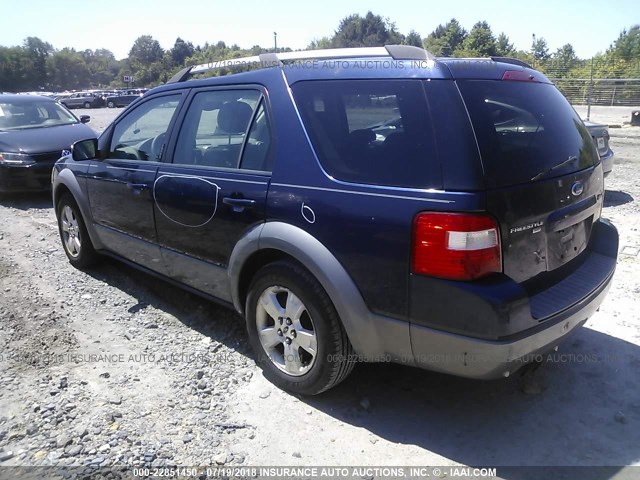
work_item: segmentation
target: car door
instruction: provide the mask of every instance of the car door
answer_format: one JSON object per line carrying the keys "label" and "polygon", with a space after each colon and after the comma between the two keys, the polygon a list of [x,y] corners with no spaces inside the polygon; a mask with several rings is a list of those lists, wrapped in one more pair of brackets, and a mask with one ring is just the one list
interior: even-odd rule
{"label": "car door", "polygon": [[233,247],[246,231],[264,221],[267,190],[270,178],[271,134],[264,91],[259,87],[246,87],[197,90],[191,94],[181,121],[181,127],[172,144],[172,161],[160,165],[154,188],[156,226],[158,239],[170,276],[178,281],[227,301],[231,300],[226,270]]}
{"label": "car door", "polygon": [[114,253],[157,272],[167,273],[160,255],[155,231],[153,197],[152,193],[154,180],[163,155],[166,143],[181,103],[182,93],[172,93],[151,97],[117,120],[107,133],[108,139],[100,138],[101,158],[91,162],[87,182],[88,191],[92,216],[101,239],[105,246]]}
{"label": "car door", "polygon": [[78,104],[78,94],[74,94],[65,99],[63,103],[70,108],[76,107]]}

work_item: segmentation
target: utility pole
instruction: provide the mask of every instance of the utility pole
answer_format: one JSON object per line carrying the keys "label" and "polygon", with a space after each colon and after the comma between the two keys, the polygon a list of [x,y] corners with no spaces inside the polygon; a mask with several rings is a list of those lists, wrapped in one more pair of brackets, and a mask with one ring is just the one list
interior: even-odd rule
{"label": "utility pole", "polygon": [[277,53],[277,32],[273,32],[274,38],[274,53]]}

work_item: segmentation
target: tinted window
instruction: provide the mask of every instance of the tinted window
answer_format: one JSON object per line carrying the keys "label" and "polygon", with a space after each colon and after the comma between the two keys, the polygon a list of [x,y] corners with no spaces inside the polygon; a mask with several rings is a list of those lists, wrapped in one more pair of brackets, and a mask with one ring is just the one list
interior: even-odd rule
{"label": "tinted window", "polygon": [[574,157],[575,160],[552,172],[548,176],[562,175],[594,165],[598,158],[588,131],[567,101],[553,85],[510,81],[459,81],[460,88],[469,111],[481,152],[486,177],[490,185],[503,186],[526,182],[541,172]]}
{"label": "tinted window", "polygon": [[181,95],[170,95],[151,99],[141,104],[129,113],[116,124],[112,138],[109,157],[114,158],[138,160],[160,161],[167,138],[167,131],[179,103]]}
{"label": "tinted window", "polygon": [[425,94],[420,80],[370,80],[350,81],[318,81],[297,83],[292,88],[306,128],[316,152],[325,170],[336,179],[358,183],[425,188],[434,188],[440,185],[439,171]]}
{"label": "tinted window", "polygon": [[255,119],[249,131],[247,141],[244,149],[240,168],[244,169],[262,171],[271,171],[270,157],[271,131],[263,101],[260,105],[256,114]]}
{"label": "tinted window", "polygon": [[174,163],[227,168],[238,168],[242,149],[249,126],[261,96],[260,92],[256,90],[221,90],[202,92],[195,95],[190,105],[178,137]]}

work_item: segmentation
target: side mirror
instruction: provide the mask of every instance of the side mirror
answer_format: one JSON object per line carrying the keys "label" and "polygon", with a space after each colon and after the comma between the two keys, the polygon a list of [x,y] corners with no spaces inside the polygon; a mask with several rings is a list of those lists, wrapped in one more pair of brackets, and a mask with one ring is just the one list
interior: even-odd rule
{"label": "side mirror", "polygon": [[80,122],[83,124],[89,123],[90,121],[90,116],[88,115],[81,115],[80,118]]}
{"label": "side mirror", "polygon": [[98,149],[98,140],[94,138],[75,142],[71,147],[72,157],[74,161],[79,161],[95,159],[97,157]]}

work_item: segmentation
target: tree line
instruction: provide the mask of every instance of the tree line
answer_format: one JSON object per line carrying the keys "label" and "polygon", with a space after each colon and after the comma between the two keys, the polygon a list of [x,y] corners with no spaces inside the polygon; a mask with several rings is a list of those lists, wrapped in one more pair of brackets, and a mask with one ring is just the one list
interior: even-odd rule
{"label": "tree line", "polygon": [[[0,91],[57,91],[79,89],[124,87],[123,76],[134,76],[136,86],[149,87],[164,83],[186,65],[204,63],[214,60],[240,57],[275,51],[257,45],[247,50],[235,45],[228,46],[224,41],[196,46],[178,37],[172,48],[165,50],[153,36],[144,35],[137,38],[125,59],[117,60],[111,51],[104,49],[77,51],[72,48],[54,49],[51,44],[36,37],[27,37],[21,46],[0,47]],[[438,56],[469,57],[508,56],[520,59],[541,70],[554,79],[589,78],[640,78],[640,25],[635,25],[622,31],[606,50],[590,59],[580,59],[569,42],[552,53],[543,37],[534,36],[529,50],[517,50],[504,32],[495,35],[487,21],[479,21],[468,31],[454,18],[438,27],[423,39],[414,29],[405,35],[398,31],[394,22],[368,11],[366,15],[353,14],[342,19],[333,34],[311,41],[308,49],[377,46],[388,44],[401,44],[423,47]],[[292,51],[286,47],[277,51]]]}

